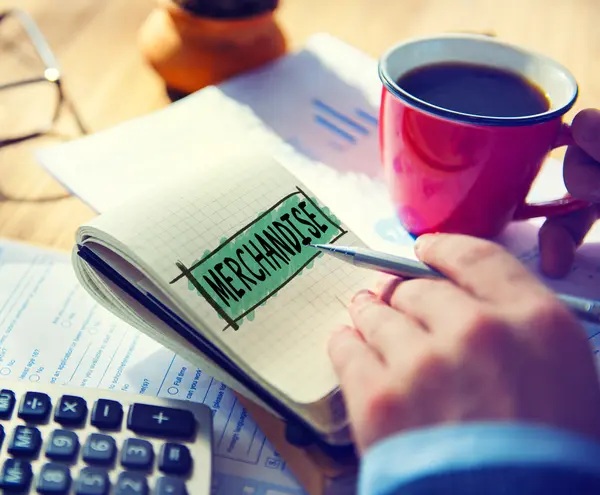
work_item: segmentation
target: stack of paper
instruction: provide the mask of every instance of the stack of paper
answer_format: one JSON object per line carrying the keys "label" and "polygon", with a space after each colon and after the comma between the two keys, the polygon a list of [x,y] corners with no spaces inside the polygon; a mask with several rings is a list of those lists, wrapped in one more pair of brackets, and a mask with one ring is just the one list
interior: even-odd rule
{"label": "stack of paper", "polygon": [[[377,132],[380,89],[375,60],[328,35],[317,35],[311,38],[304,49],[262,69],[199,92],[162,110],[89,137],[41,152],[38,159],[66,187],[99,212],[106,211],[131,195],[174,174],[187,174],[202,167],[205,161],[257,146],[267,148],[331,207],[348,226],[371,247],[406,255],[411,253],[412,239],[396,220],[380,170]],[[188,369],[173,356],[166,376],[129,385],[137,391],[175,393],[198,398],[202,389],[215,408],[227,402],[231,415],[225,423],[236,432],[217,446],[220,452],[239,451],[241,438],[254,438],[239,410],[230,405],[235,399],[224,390],[207,387],[198,371]],[[562,291],[600,299],[600,228],[596,227],[579,253],[576,265],[568,278],[557,282],[545,281]],[[535,271],[537,266],[537,232],[540,220],[511,225],[499,239]],[[558,197],[564,190],[558,162],[549,161],[532,194],[532,198]],[[91,383],[105,385],[115,380],[121,362],[130,370],[148,373],[143,364],[153,352],[162,355],[145,340],[142,351],[138,350],[138,361],[116,352],[106,379]],[[112,339],[86,342],[88,357],[111,345]],[[282,466],[282,461],[271,454],[262,455],[262,450],[251,459],[269,466]],[[122,354],[133,345],[134,336],[129,336],[119,348]],[[249,456],[263,440],[244,442]],[[589,326],[590,338],[600,339],[598,330]],[[117,378],[116,385],[120,387],[126,382]],[[176,378],[181,371],[184,386]]]}

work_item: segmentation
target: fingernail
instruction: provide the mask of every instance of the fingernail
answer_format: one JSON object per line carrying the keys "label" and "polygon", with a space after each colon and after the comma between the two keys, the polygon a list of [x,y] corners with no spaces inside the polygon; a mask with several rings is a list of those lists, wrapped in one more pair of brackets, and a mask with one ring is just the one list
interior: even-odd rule
{"label": "fingernail", "polygon": [[372,291],[364,289],[357,292],[352,299],[352,303],[359,302],[360,302],[364,300],[371,299],[375,297],[375,295]]}
{"label": "fingernail", "polygon": [[430,238],[434,236],[436,234],[423,234],[416,239],[414,246],[414,251],[417,255],[418,254],[423,251],[426,246],[430,240]]}

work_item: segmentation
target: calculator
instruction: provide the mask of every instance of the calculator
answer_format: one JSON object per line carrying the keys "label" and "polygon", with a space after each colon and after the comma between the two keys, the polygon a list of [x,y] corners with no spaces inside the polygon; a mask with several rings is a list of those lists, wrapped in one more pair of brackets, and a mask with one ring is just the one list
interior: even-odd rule
{"label": "calculator", "polygon": [[0,380],[0,491],[5,494],[20,493],[95,495],[209,495],[211,488],[212,456],[212,410],[204,404],[96,389],[34,384],[13,380]]}

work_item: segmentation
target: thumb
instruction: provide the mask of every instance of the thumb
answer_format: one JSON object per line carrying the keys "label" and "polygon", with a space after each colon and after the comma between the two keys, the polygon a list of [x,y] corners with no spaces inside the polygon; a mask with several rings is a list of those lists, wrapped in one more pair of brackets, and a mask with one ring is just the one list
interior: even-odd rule
{"label": "thumb", "polygon": [[563,174],[565,186],[571,195],[578,199],[595,203],[600,203],[600,163],[597,162],[581,148],[577,146],[569,146],[565,155]]}
{"label": "thumb", "polygon": [[592,109],[584,109],[576,115],[571,125],[572,135],[576,145],[569,147],[565,156],[564,165],[564,178],[565,184],[570,194],[579,199],[600,203],[600,110]]}
{"label": "thumb", "polygon": [[572,134],[575,143],[590,157],[597,162],[600,162],[600,110],[590,108],[580,111],[574,118],[571,126]]}

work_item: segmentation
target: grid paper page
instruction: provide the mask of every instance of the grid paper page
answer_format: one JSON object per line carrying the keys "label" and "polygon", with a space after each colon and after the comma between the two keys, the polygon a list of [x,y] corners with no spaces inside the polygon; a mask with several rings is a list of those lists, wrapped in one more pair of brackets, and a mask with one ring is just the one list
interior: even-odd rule
{"label": "grid paper page", "polygon": [[[202,170],[196,178],[182,178],[99,217],[91,225],[109,234],[126,246],[147,268],[147,272],[180,301],[184,312],[196,326],[208,325],[214,336],[238,356],[252,372],[295,402],[307,404],[317,402],[332,392],[338,385],[325,349],[329,334],[337,325],[351,323],[345,306],[352,295],[361,288],[371,287],[378,276],[375,272],[359,269],[331,257],[318,257],[273,296],[242,320],[238,330],[227,323],[184,277],[169,285],[169,282],[181,274],[175,263],[179,260],[189,268],[207,252],[219,247],[222,240],[237,232],[299,188],[310,198],[311,194],[297,179],[271,158],[260,153],[218,164],[203,164],[199,166]],[[347,232],[337,242],[344,245],[364,245],[354,234]]]}

